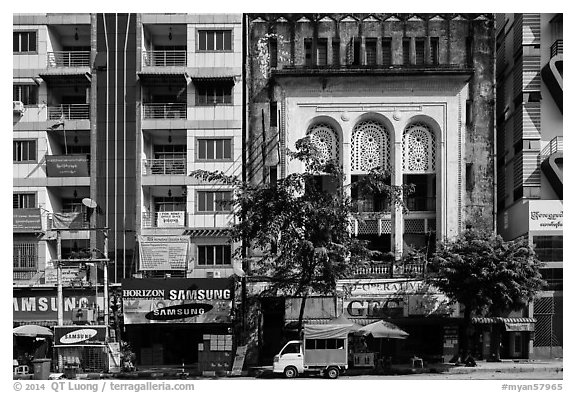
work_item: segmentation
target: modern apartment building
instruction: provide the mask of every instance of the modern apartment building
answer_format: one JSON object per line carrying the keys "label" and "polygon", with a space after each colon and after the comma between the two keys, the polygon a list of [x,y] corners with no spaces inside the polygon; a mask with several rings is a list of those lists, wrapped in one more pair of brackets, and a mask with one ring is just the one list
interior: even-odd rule
{"label": "modern apartment building", "polygon": [[[221,291],[212,305],[218,312],[190,323],[193,318],[165,319],[144,318],[153,308],[178,304],[167,298],[136,299],[124,295],[125,337],[133,343],[139,364],[177,364],[198,362],[205,333],[231,345],[230,331],[233,291],[231,277],[236,262],[231,258],[235,247],[224,234],[231,218],[232,188],[188,176],[194,169],[216,170],[241,177],[242,161],[242,16],[223,14],[15,14],[14,19],[14,143],[14,316],[22,323],[39,320],[56,325],[56,289],[55,260],[83,260],[73,266],[63,267],[64,302],[96,310],[97,299],[102,297],[102,266],[91,266],[90,259],[108,252],[110,288],[134,288],[169,289]],[[84,197],[97,204],[96,209],[85,206]],[[64,321],[72,323],[68,307]],[[104,230],[81,230],[90,227]]]}
{"label": "modern apartment building", "polygon": [[533,245],[540,260],[545,263],[545,268],[541,271],[548,284],[533,304],[533,316],[536,321],[531,355],[535,357],[562,357],[563,314],[563,134],[563,14],[498,14],[496,18],[497,40],[497,147],[498,177],[497,182],[498,232],[507,240],[523,236],[528,238]]}
{"label": "modern apartment building", "polygon": [[[377,166],[389,169],[391,185],[415,184],[415,192],[405,198],[409,211],[405,212],[386,201],[352,191],[350,196],[358,208],[353,225],[354,235],[369,242],[374,249],[393,253],[398,260],[407,249],[431,249],[437,240],[454,237],[469,225],[489,229],[495,227],[494,194],[494,40],[493,17],[489,14],[441,15],[391,14],[250,14],[246,18],[248,115],[246,172],[248,180],[257,183],[305,170],[300,162],[287,160],[285,148],[293,150],[297,140],[308,135],[324,157],[342,164],[347,183],[356,181]],[[412,356],[417,347],[419,354],[449,358],[457,351],[459,310],[440,306],[446,302],[439,293],[427,293],[421,282],[422,266],[401,266],[397,271],[375,262],[338,284],[340,295],[335,308],[333,298],[308,299],[304,318],[322,321],[341,314],[363,325],[384,317],[410,333],[410,339],[398,344],[396,356]],[[259,335],[263,358],[272,355],[279,348],[273,337],[298,317],[299,299],[263,299],[259,310],[264,321]],[[324,189],[329,191],[330,183],[319,179]]]}

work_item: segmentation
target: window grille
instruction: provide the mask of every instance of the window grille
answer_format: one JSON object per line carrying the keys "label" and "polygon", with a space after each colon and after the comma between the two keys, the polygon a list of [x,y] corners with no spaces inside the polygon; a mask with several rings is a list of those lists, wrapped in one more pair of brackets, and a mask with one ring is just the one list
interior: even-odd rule
{"label": "window grille", "polygon": [[13,266],[15,271],[36,271],[37,267],[38,259],[38,243],[30,243],[13,243]]}
{"label": "window grille", "polygon": [[378,167],[389,170],[390,145],[387,131],[380,123],[373,121],[363,121],[355,126],[353,133],[352,148],[352,171],[368,172],[372,169]]}
{"label": "window grille", "polygon": [[329,125],[324,123],[314,125],[310,130],[308,134],[310,135],[311,141],[318,151],[320,163],[325,164],[330,160],[337,161],[338,163],[339,153],[339,141],[333,128]]}
{"label": "window grille", "polygon": [[372,66],[377,64],[377,50],[376,52],[377,40],[375,39],[371,39],[367,38],[365,43],[366,57],[366,64]]}
{"label": "window grille", "polygon": [[232,95],[233,83],[218,82],[213,83],[201,83],[196,89],[196,104],[199,106],[205,106],[221,104],[232,104]]}
{"label": "window grille", "polygon": [[328,43],[326,39],[319,39],[317,43],[317,64],[320,66],[326,66],[328,63],[328,55],[327,51],[328,47]]}
{"label": "window grille", "polygon": [[392,39],[388,37],[386,37],[382,39],[382,47],[383,61],[383,65],[391,65],[392,63]]}
{"label": "window grille", "polygon": [[425,39],[423,38],[416,38],[415,45],[415,52],[416,56],[415,60],[417,65],[422,65],[424,64],[425,54]]}
{"label": "window grille", "polygon": [[428,126],[422,123],[414,123],[405,129],[403,139],[403,170],[407,173],[431,173],[435,171],[435,157],[436,149],[435,138]]}

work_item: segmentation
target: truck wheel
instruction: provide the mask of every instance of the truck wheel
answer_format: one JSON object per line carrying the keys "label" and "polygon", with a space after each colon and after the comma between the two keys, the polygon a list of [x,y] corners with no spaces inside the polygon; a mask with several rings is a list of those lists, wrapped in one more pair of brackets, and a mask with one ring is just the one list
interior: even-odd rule
{"label": "truck wheel", "polygon": [[325,376],[330,379],[337,379],[340,373],[339,374],[339,370],[337,367],[331,366],[333,367],[329,367],[325,372]]}
{"label": "truck wheel", "polygon": [[296,368],[292,366],[289,366],[284,369],[284,376],[287,378],[294,378],[298,376],[298,372]]}

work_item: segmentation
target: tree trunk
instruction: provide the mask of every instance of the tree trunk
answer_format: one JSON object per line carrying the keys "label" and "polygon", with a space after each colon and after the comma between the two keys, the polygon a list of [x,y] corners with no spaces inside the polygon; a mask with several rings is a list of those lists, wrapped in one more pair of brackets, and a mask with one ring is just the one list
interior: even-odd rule
{"label": "tree trunk", "polygon": [[300,338],[302,331],[303,319],[306,301],[307,299],[307,293],[308,292],[304,293],[301,303],[298,322],[298,335]]}
{"label": "tree trunk", "polygon": [[469,306],[465,305],[464,318],[464,329],[465,337],[464,339],[461,353],[463,362],[471,353],[470,353],[472,345],[472,322],[471,311]]}

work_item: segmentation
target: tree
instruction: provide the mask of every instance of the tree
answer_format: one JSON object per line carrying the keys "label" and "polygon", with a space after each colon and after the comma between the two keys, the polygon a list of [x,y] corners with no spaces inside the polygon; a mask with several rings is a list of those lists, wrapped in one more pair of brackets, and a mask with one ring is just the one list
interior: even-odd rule
{"label": "tree", "polygon": [[[335,296],[337,280],[345,277],[360,261],[376,257],[377,252],[369,250],[364,242],[351,235],[351,217],[353,210],[350,198],[346,196],[343,171],[335,162],[323,160],[310,138],[306,137],[296,142],[296,152],[287,152],[288,158],[302,161],[307,169],[301,173],[292,173],[274,183],[257,185],[241,182],[220,172],[194,171],[191,175],[206,181],[219,181],[235,187],[234,212],[238,220],[230,229],[231,241],[241,241],[253,250],[251,260],[255,267],[250,273],[267,279],[269,285],[264,294],[302,297],[297,328],[301,331],[306,299],[313,293]],[[369,191],[385,195],[394,203],[402,204],[400,187],[389,186],[389,176],[382,170],[376,167],[358,187],[367,187]],[[331,185],[331,191],[326,191],[318,184],[323,182]],[[408,193],[414,187],[404,187]]]}
{"label": "tree", "polygon": [[436,287],[450,298],[464,305],[464,315],[466,338],[462,349],[465,354],[470,350],[472,339],[472,316],[496,315],[513,310],[519,310],[528,305],[544,284],[539,271],[541,265],[526,238],[513,241],[505,241],[498,235],[476,230],[466,230],[453,241],[438,242],[437,250],[428,265],[429,273],[426,281]]}

